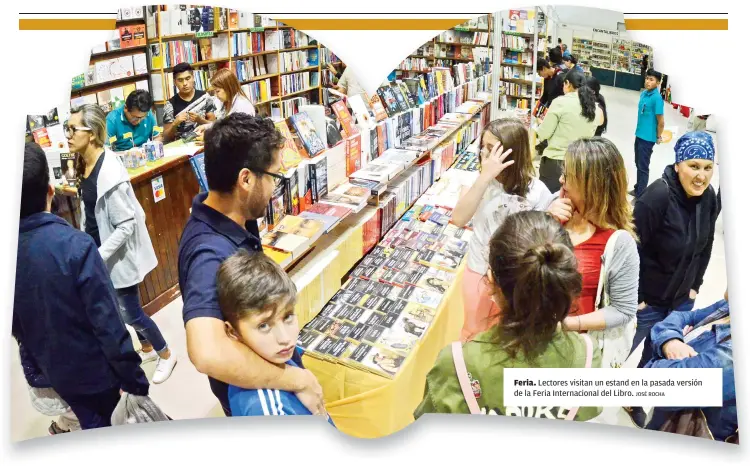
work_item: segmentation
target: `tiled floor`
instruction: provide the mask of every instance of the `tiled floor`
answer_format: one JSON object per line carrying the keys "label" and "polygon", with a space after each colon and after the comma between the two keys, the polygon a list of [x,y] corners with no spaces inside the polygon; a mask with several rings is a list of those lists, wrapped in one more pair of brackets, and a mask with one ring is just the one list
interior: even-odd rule
{"label": "tiled floor", "polygon": [[[162,385],[152,385],[151,394],[156,403],[175,419],[185,419],[224,416],[210,390],[206,377],[197,372],[187,356],[185,333],[181,316],[182,301],[178,299],[155,315],[155,320],[172,349],[180,359],[170,379]],[[638,93],[605,87],[602,91],[606,98],[609,118],[609,131],[604,135],[615,142],[625,159],[630,180],[634,180],[635,172],[633,145]],[[13,442],[46,435],[51,420],[35,411],[29,402],[28,389],[18,359],[17,346],[12,342],[11,354],[12,360],[11,394],[12,398],[11,421]],[[721,297],[726,287],[726,274],[723,230],[720,216],[712,258],[706,276],[705,283],[697,300],[699,306],[710,304]],[[651,181],[659,178],[665,166],[674,161],[673,145],[655,147],[651,165]],[[599,421],[633,427],[622,409],[606,409]],[[668,105],[665,116],[666,127],[677,126],[682,133],[688,121]],[[153,373],[155,362],[144,366],[149,379]],[[638,350],[628,365],[634,367],[640,354]],[[718,187],[718,170],[713,180],[714,187]]]}

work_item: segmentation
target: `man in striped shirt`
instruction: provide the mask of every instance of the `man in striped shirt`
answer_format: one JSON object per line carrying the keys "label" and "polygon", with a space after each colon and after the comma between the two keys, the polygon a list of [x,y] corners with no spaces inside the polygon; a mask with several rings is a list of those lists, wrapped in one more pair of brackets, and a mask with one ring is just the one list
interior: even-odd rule
{"label": "man in striped shirt", "polygon": [[[241,249],[222,263],[217,274],[217,288],[219,304],[224,317],[227,335],[246,346],[263,359],[280,367],[288,365],[302,369],[301,351],[296,345],[299,334],[299,324],[294,310],[296,302],[296,286],[280,266],[265,254],[253,254]],[[312,415],[293,392],[269,388],[245,389],[229,384],[228,395],[232,416],[263,416]],[[328,416],[328,423],[334,424]]]}

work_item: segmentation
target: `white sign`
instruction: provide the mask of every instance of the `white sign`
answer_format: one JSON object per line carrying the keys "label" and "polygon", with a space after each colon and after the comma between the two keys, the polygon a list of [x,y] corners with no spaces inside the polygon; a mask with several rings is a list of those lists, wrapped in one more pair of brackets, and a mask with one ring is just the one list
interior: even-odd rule
{"label": "white sign", "polygon": [[597,33],[602,33],[611,35],[615,35],[619,36],[619,31],[615,31],[605,30],[601,29],[593,28],[593,32]]}
{"label": "white sign", "polygon": [[162,175],[152,179],[152,189],[154,198],[154,202],[157,203],[162,200],[166,199],[166,193]]}
{"label": "white sign", "polygon": [[722,380],[722,368],[696,369],[681,368],[615,369],[589,369],[581,368],[571,369],[509,368],[504,370],[504,402],[506,406],[595,406],[608,407],[631,406],[688,407],[719,407],[723,405]]}

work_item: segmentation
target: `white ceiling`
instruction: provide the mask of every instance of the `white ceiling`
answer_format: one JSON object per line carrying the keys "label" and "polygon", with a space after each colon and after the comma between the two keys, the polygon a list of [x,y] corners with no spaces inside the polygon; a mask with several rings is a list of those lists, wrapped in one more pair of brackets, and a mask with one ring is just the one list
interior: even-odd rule
{"label": "white ceiling", "polygon": [[554,8],[558,17],[559,25],[570,24],[592,27],[616,31],[618,22],[624,22],[624,16],[622,12],[617,11],[593,8],[577,6],[555,6]]}

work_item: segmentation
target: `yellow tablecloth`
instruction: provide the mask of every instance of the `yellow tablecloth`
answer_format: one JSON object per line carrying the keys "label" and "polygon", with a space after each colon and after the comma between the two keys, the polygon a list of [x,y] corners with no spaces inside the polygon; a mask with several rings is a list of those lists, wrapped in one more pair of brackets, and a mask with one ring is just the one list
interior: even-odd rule
{"label": "yellow tablecloth", "polygon": [[329,362],[305,356],[304,363],[318,378],[324,391],[327,409],[340,430],[355,437],[368,438],[383,437],[401,430],[414,421],[413,412],[422,400],[426,376],[436,360],[439,352],[450,343],[459,339],[464,318],[461,285],[464,267],[462,265],[454,282],[446,292],[433,322],[417,346],[406,360],[395,378],[389,379]]}

